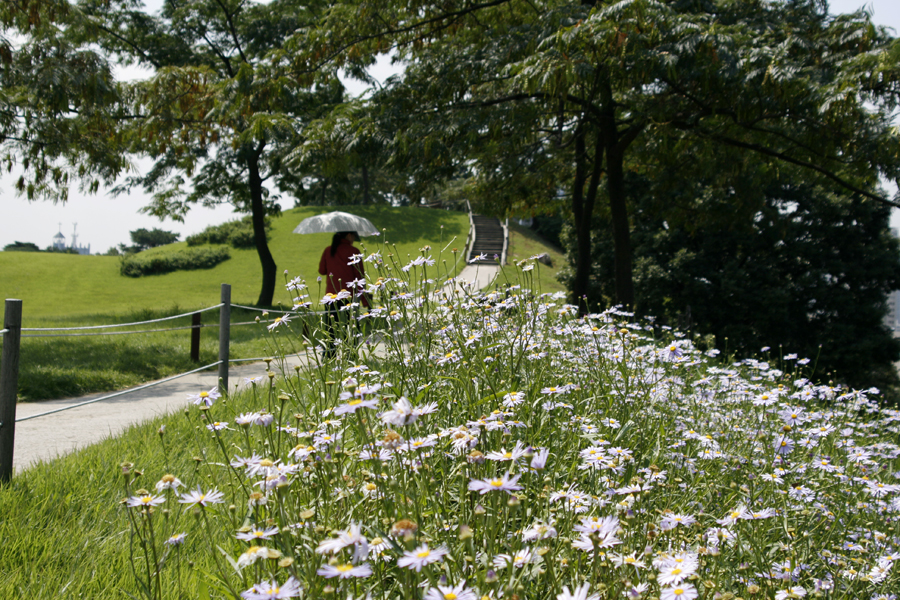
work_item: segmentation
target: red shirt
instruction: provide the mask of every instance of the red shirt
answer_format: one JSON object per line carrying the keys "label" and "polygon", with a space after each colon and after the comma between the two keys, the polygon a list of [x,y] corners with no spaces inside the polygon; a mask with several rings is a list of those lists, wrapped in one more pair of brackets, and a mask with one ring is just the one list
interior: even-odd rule
{"label": "red shirt", "polygon": [[[347,264],[353,256],[362,254],[349,240],[343,239],[333,257],[331,253],[331,245],[327,246],[323,252],[318,270],[320,275],[326,276],[326,293],[336,294],[342,290],[347,290],[347,283],[365,277],[362,260],[353,265]],[[361,291],[357,288],[357,294]]]}

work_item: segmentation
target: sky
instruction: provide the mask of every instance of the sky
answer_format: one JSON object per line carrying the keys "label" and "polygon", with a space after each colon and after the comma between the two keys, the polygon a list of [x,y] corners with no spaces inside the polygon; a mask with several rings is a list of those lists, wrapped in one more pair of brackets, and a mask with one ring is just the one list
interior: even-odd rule
{"label": "sky", "polygon": [[[229,204],[212,209],[196,206],[187,214],[183,224],[170,220],[161,221],[157,218],[139,213],[140,209],[149,203],[149,197],[140,190],[133,190],[129,196],[110,197],[107,189],[101,188],[97,194],[85,195],[74,189],[70,190],[68,202],[63,205],[43,201],[29,202],[15,193],[14,183],[18,176],[14,173],[0,175],[0,200],[3,217],[0,221],[0,248],[15,241],[32,242],[43,248],[51,244],[53,236],[61,231],[70,244],[73,231],[77,232],[78,245],[90,245],[90,253],[103,253],[121,243],[130,244],[129,231],[141,228],[149,229],[158,228],[179,233],[182,240],[188,235],[199,232],[207,226],[240,217]],[[863,6],[872,12],[874,23],[894,28],[894,35],[900,34],[900,3],[896,0],[830,0],[831,14],[851,12]],[[382,80],[395,72],[388,60],[383,60],[370,71],[376,78]],[[351,94],[361,94],[365,87],[352,80],[344,80]],[[121,69],[116,75],[132,78],[142,76],[141,72]],[[900,211],[895,210],[891,225],[900,229]],[[145,0],[149,9],[154,10],[161,5],[161,0]],[[134,162],[136,168],[147,168],[150,162]]]}

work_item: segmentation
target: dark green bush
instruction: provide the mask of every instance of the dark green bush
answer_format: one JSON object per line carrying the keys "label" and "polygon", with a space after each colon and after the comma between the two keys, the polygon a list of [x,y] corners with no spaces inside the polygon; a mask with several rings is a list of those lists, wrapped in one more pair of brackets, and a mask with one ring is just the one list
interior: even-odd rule
{"label": "dark green bush", "polygon": [[130,277],[137,277],[167,273],[179,270],[209,269],[231,257],[228,248],[223,246],[208,248],[190,248],[168,253],[162,253],[146,256],[142,254],[128,255],[122,258],[120,266],[120,274]]}
{"label": "dark green bush", "polygon": [[[255,247],[254,236],[251,217],[247,216],[240,220],[230,221],[218,225],[210,226],[201,232],[187,237],[186,242],[190,247],[206,244],[227,244],[237,249]],[[271,227],[270,218],[266,217],[265,226],[268,240]]]}

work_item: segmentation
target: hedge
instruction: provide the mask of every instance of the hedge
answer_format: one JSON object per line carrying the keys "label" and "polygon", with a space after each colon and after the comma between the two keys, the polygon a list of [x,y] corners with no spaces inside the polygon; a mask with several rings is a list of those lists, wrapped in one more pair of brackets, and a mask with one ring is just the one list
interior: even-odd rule
{"label": "hedge", "polygon": [[218,247],[196,248],[189,248],[173,252],[157,253],[147,256],[142,253],[133,255],[127,255],[122,258],[120,266],[120,274],[130,277],[137,277],[167,273],[179,270],[209,269],[231,257],[228,247],[220,246]]}
{"label": "hedge", "polygon": [[[192,247],[204,244],[227,244],[237,249],[255,247],[255,239],[250,215],[240,220],[229,221],[221,224],[207,227],[204,231],[186,238],[187,245]],[[267,216],[265,220],[266,237],[269,238],[269,232],[271,228],[271,221]]]}

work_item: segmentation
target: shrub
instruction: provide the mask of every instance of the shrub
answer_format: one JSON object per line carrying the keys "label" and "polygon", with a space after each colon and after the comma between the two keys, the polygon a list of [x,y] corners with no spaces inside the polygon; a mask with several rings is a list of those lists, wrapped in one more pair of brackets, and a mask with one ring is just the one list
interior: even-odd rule
{"label": "shrub", "polygon": [[191,248],[169,253],[162,253],[146,256],[141,254],[124,256],[121,262],[120,269],[121,274],[130,277],[137,277],[167,273],[179,270],[209,269],[230,258],[229,248],[220,246],[212,248]]}
{"label": "shrub", "polygon": [[[187,244],[192,247],[204,244],[227,244],[237,249],[255,247],[254,236],[251,217],[247,216],[239,220],[229,221],[218,225],[210,226],[201,232],[186,238]],[[268,241],[271,228],[271,220],[266,217],[265,224],[267,239]]]}

